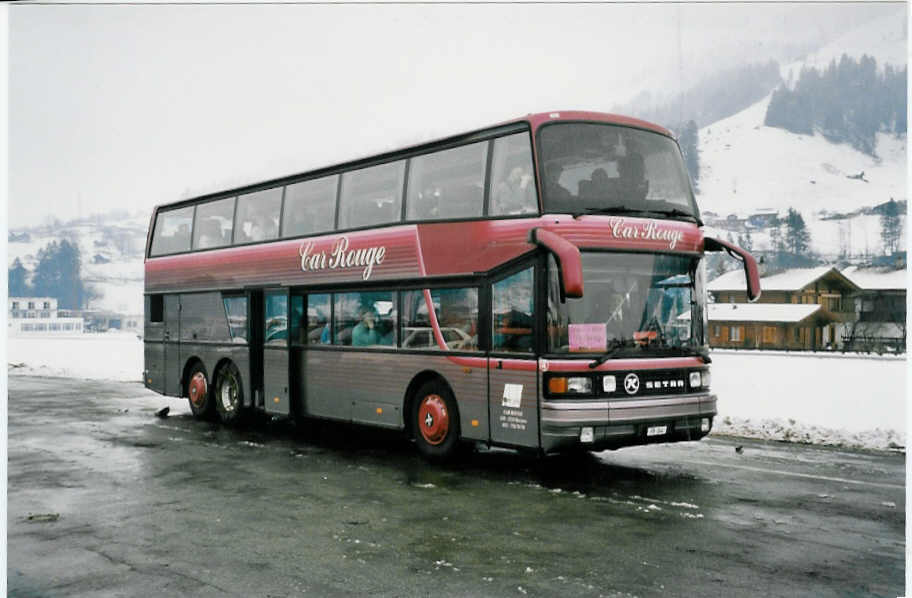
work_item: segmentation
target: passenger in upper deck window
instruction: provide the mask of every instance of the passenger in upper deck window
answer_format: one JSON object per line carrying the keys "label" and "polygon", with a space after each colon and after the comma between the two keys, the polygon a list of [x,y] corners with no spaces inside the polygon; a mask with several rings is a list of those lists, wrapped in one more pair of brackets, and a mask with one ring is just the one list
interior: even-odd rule
{"label": "passenger in upper deck window", "polygon": [[535,202],[534,187],[531,174],[522,166],[515,166],[510,172],[507,178],[496,186],[493,197],[494,205],[493,214],[519,214],[534,211]]}
{"label": "passenger in upper deck window", "polygon": [[563,187],[560,183],[560,178],[563,172],[563,165],[553,161],[546,164],[546,175],[545,179],[546,183],[545,191],[545,195],[550,202],[570,200],[573,197],[570,191]]}

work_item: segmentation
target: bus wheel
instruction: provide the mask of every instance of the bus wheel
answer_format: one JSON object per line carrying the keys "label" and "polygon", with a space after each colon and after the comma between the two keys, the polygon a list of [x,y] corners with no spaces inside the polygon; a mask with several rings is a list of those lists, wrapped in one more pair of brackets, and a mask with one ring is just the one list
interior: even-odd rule
{"label": "bus wheel", "polygon": [[434,460],[445,460],[453,457],[458,446],[460,432],[458,413],[454,399],[448,388],[439,381],[429,381],[420,387],[412,406],[412,421],[415,439],[419,451],[427,458]]}
{"label": "bus wheel", "polygon": [[187,396],[191,411],[194,417],[201,419],[208,419],[212,417],[214,410],[214,403],[210,391],[207,376],[203,364],[198,362],[193,367],[189,373],[187,387]]}
{"label": "bus wheel", "polygon": [[214,398],[219,417],[223,423],[235,423],[240,420],[243,408],[243,388],[240,373],[234,364],[230,362],[220,368],[216,377]]}

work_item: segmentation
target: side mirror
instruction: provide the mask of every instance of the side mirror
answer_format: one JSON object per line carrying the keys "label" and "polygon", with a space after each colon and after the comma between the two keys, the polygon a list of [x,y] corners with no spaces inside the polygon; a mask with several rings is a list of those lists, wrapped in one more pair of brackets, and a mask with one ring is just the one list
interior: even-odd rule
{"label": "side mirror", "polygon": [[750,302],[754,302],[760,297],[761,293],[759,272],[756,260],[746,251],[738,246],[716,238],[710,237],[704,237],[704,250],[708,252],[717,252],[724,251],[734,258],[743,262],[744,271],[747,288],[747,297]]}
{"label": "side mirror", "polygon": [[574,298],[579,298],[583,296],[583,277],[580,251],[576,246],[557,234],[540,228],[534,228],[529,233],[529,242],[543,247],[553,254],[558,265],[561,296],[562,303],[567,297]]}

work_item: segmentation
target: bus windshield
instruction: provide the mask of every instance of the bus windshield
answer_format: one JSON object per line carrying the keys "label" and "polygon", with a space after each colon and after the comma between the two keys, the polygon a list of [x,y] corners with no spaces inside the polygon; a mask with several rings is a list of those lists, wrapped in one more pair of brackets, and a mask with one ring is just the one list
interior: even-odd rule
{"label": "bus windshield", "polygon": [[582,260],[585,291],[583,298],[560,301],[559,273],[553,257],[549,259],[548,308],[548,353],[606,353],[626,357],[634,355],[693,352],[702,344],[703,335],[700,326],[702,315],[702,285],[695,258],[661,254],[582,252]]}
{"label": "bus windshield", "polygon": [[679,148],[673,140],[660,134],[623,126],[585,123],[555,123],[542,127],[539,140],[543,182],[543,203],[545,212],[578,214],[595,213],[643,213],[648,216],[663,214],[696,218],[698,214]]}

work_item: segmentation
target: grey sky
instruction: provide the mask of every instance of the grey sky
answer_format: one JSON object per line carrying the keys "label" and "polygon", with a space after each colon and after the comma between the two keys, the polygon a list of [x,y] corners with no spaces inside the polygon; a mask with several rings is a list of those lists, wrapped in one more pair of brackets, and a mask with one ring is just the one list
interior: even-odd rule
{"label": "grey sky", "polygon": [[662,4],[512,5],[282,5],[232,6],[16,5],[9,8],[10,226],[38,223],[50,214],[63,219],[114,209],[147,210],[155,204],[317,167],[539,111],[575,108],[607,111],[645,89],[672,95],[714,70],[745,62],[788,58],[858,22],[892,12],[904,15],[902,4],[723,4],[673,5]]}

